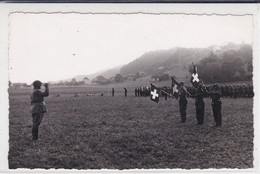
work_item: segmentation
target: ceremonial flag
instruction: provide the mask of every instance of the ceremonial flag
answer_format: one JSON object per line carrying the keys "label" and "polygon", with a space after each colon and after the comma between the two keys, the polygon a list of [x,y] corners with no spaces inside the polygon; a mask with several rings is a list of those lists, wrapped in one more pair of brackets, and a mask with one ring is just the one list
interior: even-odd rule
{"label": "ceremonial flag", "polygon": [[172,93],[175,98],[178,99],[179,93],[179,88],[180,86],[178,82],[173,78],[171,78],[172,80]]}
{"label": "ceremonial flag", "polygon": [[159,102],[159,89],[152,84],[151,83],[151,87],[150,98],[151,100],[157,103]]}
{"label": "ceremonial flag", "polygon": [[191,80],[190,81],[195,88],[197,89],[199,87],[200,81],[198,75],[197,68],[194,64],[193,66],[193,72],[191,76]]}

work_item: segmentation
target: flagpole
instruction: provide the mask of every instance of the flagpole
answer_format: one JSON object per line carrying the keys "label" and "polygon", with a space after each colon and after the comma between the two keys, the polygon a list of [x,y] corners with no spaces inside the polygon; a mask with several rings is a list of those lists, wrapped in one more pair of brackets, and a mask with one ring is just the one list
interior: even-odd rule
{"label": "flagpole", "polygon": [[185,91],[188,95],[192,96],[187,90],[187,89],[182,87],[173,77],[171,77],[172,81],[173,81]]}
{"label": "flagpole", "polygon": [[179,100],[172,95],[161,89],[162,92],[166,94],[170,97],[175,98],[173,99]]}
{"label": "flagpole", "polygon": [[182,89],[185,90],[185,91],[189,96],[193,96],[186,90],[188,89],[184,88],[181,86]]}

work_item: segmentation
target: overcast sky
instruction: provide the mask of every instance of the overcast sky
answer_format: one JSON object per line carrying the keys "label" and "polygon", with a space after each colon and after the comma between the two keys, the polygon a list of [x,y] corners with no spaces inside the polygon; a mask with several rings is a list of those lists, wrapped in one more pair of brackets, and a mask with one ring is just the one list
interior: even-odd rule
{"label": "overcast sky", "polygon": [[139,57],[147,51],[162,49],[169,49],[177,46],[186,47],[206,47],[212,45],[222,45],[231,42],[252,44],[252,34],[253,30],[252,21],[252,16],[214,16],[176,15],[128,14],[123,15],[117,14],[48,14],[24,14],[19,13],[10,15],[9,68],[11,82],[25,82],[29,84],[38,79],[44,82],[69,78],[78,75],[95,73],[100,70],[110,68],[127,63]]}

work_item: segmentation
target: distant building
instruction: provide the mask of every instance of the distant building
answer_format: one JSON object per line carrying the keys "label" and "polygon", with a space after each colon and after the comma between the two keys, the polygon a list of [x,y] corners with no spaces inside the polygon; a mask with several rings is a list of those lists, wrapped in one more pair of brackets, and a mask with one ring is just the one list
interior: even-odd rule
{"label": "distant building", "polygon": [[91,84],[91,82],[88,77],[85,77],[83,80],[85,84]]}

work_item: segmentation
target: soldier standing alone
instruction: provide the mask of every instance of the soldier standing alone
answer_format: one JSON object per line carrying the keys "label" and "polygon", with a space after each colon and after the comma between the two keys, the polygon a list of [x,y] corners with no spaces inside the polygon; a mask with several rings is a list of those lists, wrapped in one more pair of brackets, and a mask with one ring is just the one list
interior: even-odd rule
{"label": "soldier standing alone", "polygon": [[125,97],[127,97],[127,90],[128,89],[124,88]]}
{"label": "soldier standing alone", "polygon": [[32,140],[34,141],[38,140],[38,135],[39,125],[40,125],[44,115],[47,111],[46,108],[44,101],[44,97],[45,97],[49,96],[49,92],[48,83],[44,84],[45,88],[45,92],[42,92],[40,91],[42,84],[43,83],[38,80],[37,80],[33,82],[33,88],[34,86],[33,92],[31,96],[31,106],[30,111],[32,115],[33,122],[32,131]]}
{"label": "soldier standing alone", "polygon": [[114,96],[114,88],[112,88],[112,96]]}

